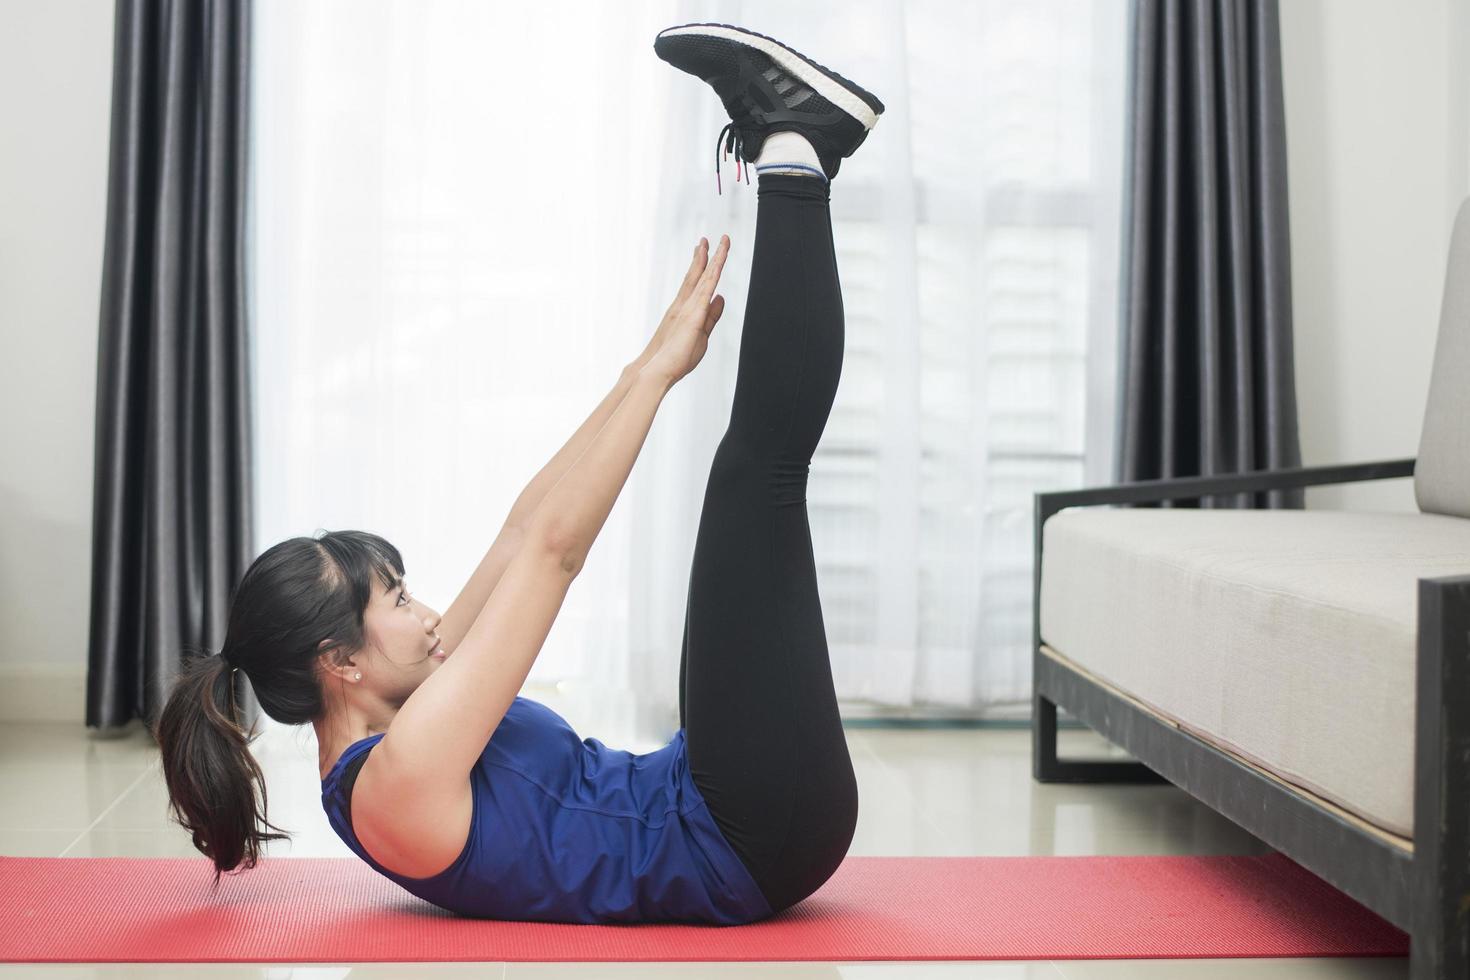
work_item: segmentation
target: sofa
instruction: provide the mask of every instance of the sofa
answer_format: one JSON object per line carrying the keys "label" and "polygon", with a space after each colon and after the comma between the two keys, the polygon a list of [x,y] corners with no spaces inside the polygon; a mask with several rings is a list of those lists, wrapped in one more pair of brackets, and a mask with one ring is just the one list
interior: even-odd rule
{"label": "sofa", "polygon": [[[1035,494],[1032,775],[1038,782],[1171,782],[1410,934],[1413,978],[1470,977],[1470,485],[1470,202],[1467,198],[1454,218],[1430,386],[1415,458],[1129,483]],[[1417,512],[1133,506],[1266,490],[1412,477]],[[1125,750],[1133,759],[1073,760],[1057,755],[1058,707]]]}

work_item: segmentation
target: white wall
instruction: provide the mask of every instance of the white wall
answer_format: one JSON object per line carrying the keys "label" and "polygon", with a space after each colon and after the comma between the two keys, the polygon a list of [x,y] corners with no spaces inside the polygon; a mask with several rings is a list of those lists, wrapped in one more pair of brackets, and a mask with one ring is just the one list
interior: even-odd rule
{"label": "white wall", "polygon": [[96,360],[110,121],[113,0],[0,0],[0,205],[0,420],[0,628],[0,718],[51,717],[80,720],[84,714],[83,683],[88,638]]}
{"label": "white wall", "polygon": [[[1445,273],[1445,259],[1455,208],[1470,191],[1470,115],[1466,101],[1469,42],[1467,0],[1281,0],[1281,10],[1299,417],[1304,466],[1417,456]],[[1309,508],[1416,511],[1411,478],[1308,490]]]}
{"label": "white wall", "polygon": [[[1470,189],[1470,0],[1282,0],[1298,390],[1304,462],[1309,465],[1416,455],[1454,206]],[[113,19],[113,0],[0,0],[0,208],[0,415],[0,660],[0,718],[80,719],[88,637],[97,324],[107,175]],[[1309,506],[1414,510],[1411,481],[1308,491]]]}

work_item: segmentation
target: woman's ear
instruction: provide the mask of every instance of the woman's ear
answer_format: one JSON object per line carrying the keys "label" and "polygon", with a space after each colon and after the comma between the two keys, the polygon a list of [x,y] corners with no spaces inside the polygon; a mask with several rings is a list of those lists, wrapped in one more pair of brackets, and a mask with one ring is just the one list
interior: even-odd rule
{"label": "woman's ear", "polygon": [[335,644],[331,637],[321,641],[317,646],[319,667],[325,673],[335,673],[342,668],[350,666],[350,664],[337,662],[333,656]]}

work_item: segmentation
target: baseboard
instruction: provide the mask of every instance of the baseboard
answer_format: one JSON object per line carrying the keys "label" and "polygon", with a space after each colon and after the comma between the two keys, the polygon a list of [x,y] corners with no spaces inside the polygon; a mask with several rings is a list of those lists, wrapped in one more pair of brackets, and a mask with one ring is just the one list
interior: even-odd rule
{"label": "baseboard", "polygon": [[[936,728],[1031,729],[1032,700],[1028,697],[1025,701],[996,703],[976,709],[959,709],[926,705],[915,705],[898,707],[857,700],[839,702],[841,718],[844,728]],[[1062,729],[1080,729],[1088,727],[1059,708],[1058,727]]]}
{"label": "baseboard", "polygon": [[25,663],[0,663],[0,722],[21,721],[49,721],[83,723],[85,718],[85,697],[87,668],[85,664],[58,665]]}

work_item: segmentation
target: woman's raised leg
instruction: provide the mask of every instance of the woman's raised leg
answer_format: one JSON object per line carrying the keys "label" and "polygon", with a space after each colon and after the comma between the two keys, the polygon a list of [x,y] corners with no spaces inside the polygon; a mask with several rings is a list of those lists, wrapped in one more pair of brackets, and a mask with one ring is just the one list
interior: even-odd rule
{"label": "woman's raised leg", "polygon": [[844,315],[830,223],[830,184],[821,177],[774,173],[759,176],[755,243],[730,422],[712,461],[693,555],[681,667],[681,712],[693,777],[713,817],[776,911],[803,899],[830,877],[845,856],[855,828],[858,802],[856,783],[838,711],[818,590],[805,496],[810,463],[835,399],[844,353]]}

